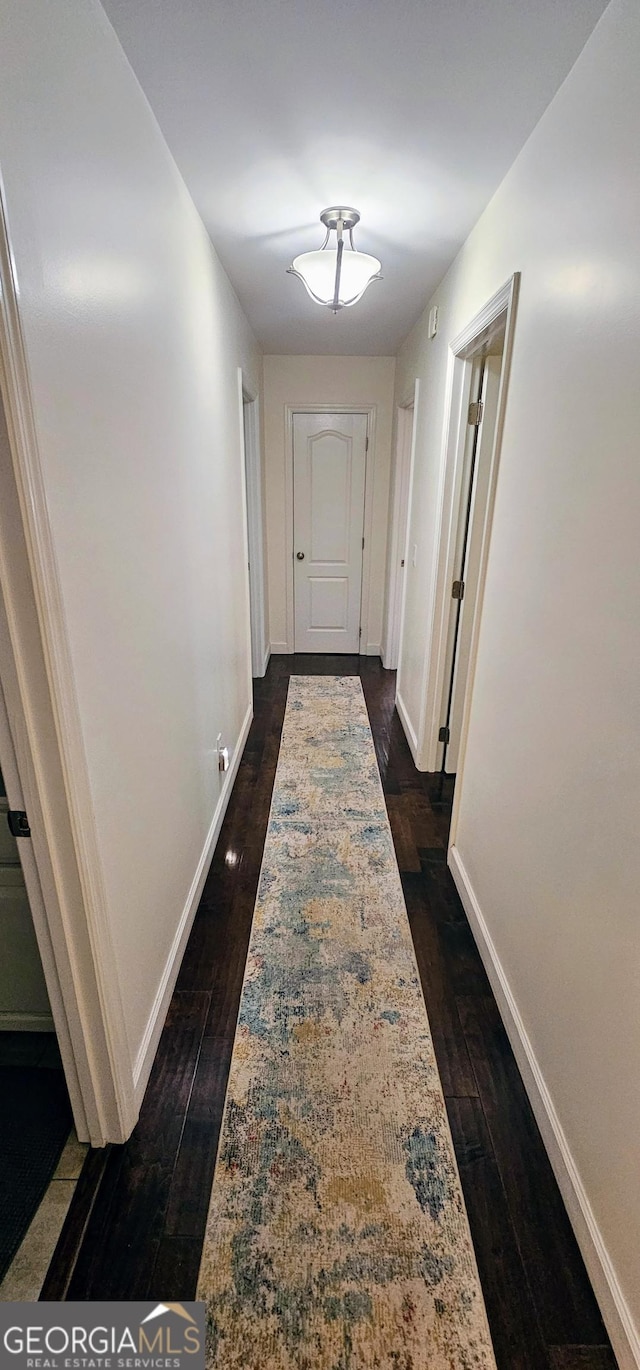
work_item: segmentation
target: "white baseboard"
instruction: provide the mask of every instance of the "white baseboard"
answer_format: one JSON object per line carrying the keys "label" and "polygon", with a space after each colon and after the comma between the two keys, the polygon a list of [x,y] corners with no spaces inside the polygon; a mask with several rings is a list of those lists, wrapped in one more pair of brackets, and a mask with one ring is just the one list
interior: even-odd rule
{"label": "white baseboard", "polygon": [[13,1012],[0,1012],[0,1031],[48,1032],[55,1033],[55,1028],[52,1014],[44,1013]]}
{"label": "white baseboard", "polygon": [[418,748],[418,739],[410,721],[406,707],[399,692],[396,695],[396,707],[404,730],[407,738],[414,763],[417,765]]}
{"label": "white baseboard", "polygon": [[270,650],[272,654],[290,654],[292,650],[286,642],[271,642]]}
{"label": "white baseboard", "polygon": [[375,656],[379,657],[381,653],[380,643],[367,643],[365,653],[366,656]]}
{"label": "white baseboard", "polygon": [[247,711],[229,769],[226,773],[212,821],[165,967],[134,1067],[133,1073],[135,1106],[138,1113],[141,1106],[169,1005],[195,915],[227,807],[253,717],[253,710],[251,704]]}
{"label": "white baseboard", "polygon": [[640,1366],[640,1335],[625,1299],[601,1233],[510,986],[458,849],[453,845],[448,854],[449,865],[468,918],[497,1001],[500,1012],[582,1254],[621,1370],[637,1370]]}

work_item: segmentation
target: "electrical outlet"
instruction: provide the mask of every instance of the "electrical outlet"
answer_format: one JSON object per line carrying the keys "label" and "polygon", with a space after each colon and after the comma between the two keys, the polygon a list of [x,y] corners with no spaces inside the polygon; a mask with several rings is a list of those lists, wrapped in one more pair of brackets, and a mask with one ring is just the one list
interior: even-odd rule
{"label": "electrical outlet", "polygon": [[229,748],[223,744],[222,733],[219,733],[216,740],[216,744],[218,757],[218,768],[220,772],[225,772],[229,769],[230,761]]}

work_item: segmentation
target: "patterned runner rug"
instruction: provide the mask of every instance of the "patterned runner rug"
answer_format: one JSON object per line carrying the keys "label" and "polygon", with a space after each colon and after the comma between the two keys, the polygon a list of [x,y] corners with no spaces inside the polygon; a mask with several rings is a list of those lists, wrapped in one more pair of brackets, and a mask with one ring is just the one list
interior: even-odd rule
{"label": "patterned runner rug", "polygon": [[496,1370],[492,1348],[364,698],[358,677],[292,677],[247,963],[197,1294],[208,1306],[208,1365],[216,1370]]}

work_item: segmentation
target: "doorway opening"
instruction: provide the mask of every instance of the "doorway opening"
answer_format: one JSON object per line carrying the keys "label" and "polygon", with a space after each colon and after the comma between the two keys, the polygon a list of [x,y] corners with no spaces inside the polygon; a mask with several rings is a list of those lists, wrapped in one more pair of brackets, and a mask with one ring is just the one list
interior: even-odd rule
{"label": "doorway opening", "polygon": [[[519,281],[518,272],[451,343],[445,468],[432,645],[427,683],[426,724],[422,755],[425,770],[439,775],[439,793],[450,795],[463,764],[496,485]],[[455,805],[450,842],[455,838]]]}

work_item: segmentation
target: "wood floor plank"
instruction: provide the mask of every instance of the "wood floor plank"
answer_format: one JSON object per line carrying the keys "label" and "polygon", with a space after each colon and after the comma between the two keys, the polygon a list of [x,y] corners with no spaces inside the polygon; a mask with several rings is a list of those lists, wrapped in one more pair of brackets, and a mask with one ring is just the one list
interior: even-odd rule
{"label": "wood floor plank", "polygon": [[[146,1300],[160,1238],[171,1179],[172,1164],[136,1159],[124,1148],[107,1221],[101,1225],[100,1237],[91,1220],[81,1253],[68,1287],[67,1299],[76,1300],[106,1299],[111,1300]],[[102,1188],[96,1203],[96,1211],[101,1206]]]}
{"label": "wood floor plank", "polygon": [[477,1099],[447,1099],[447,1108],[490,1326],[498,1370],[549,1370],[548,1355],[539,1324],[536,1307],[520,1256],[516,1237],[480,1103]]}
{"label": "wood floor plank", "polygon": [[460,924],[447,921],[438,922],[438,931],[441,950],[448,969],[454,993],[458,997],[485,997],[491,993],[489,981],[468,923]]}
{"label": "wood floor plank", "polygon": [[441,949],[438,929],[433,919],[420,874],[402,873],[403,890],[423,989],[440,1077],[445,1096],[476,1096],[478,1089],[458,1011],[455,992]]}
{"label": "wood floor plank", "polygon": [[458,926],[468,927],[468,922],[456,888],[447,865],[446,851],[441,848],[420,848],[421,864],[425,885],[434,914],[439,923],[451,923]]}
{"label": "wood floor plank", "polygon": [[421,868],[419,856],[411,823],[411,818],[404,795],[400,793],[398,795],[386,794],[386,803],[390,819],[397,863],[401,872],[420,872]]}
{"label": "wood floor plank", "polygon": [[195,1298],[201,1255],[202,1240],[195,1238],[165,1238],[160,1243],[156,1256],[155,1266],[151,1278],[147,1295],[149,1299],[160,1301],[190,1301]]}
{"label": "wood floor plank", "polygon": [[[101,1279],[103,1244],[109,1233],[112,1217],[116,1216],[115,1204],[119,1190],[119,1183],[125,1151],[124,1146],[111,1146],[102,1179],[96,1194],[89,1220],[86,1226],[85,1234],[71,1271],[65,1274],[64,1281],[67,1290],[65,1298],[83,1300],[93,1297],[92,1289],[104,1290],[95,1297],[110,1298],[109,1281]],[[63,1281],[63,1271],[58,1267],[50,1267],[49,1274],[55,1274],[56,1280]],[[75,1206],[75,1194],[69,1212],[70,1216]]]}
{"label": "wood floor plank", "polygon": [[534,1296],[544,1337],[548,1345],[574,1344],[603,1345],[607,1340],[600,1314],[503,1025],[493,998],[459,998],[460,1021],[466,1038],[491,1139],[524,1264]]}
{"label": "wood floor plank", "polygon": [[171,1183],[210,1004],[210,993],[181,991],[174,993],[137,1127],[125,1146],[113,1147],[69,1287],[68,1298],[146,1298],[169,1201]]}
{"label": "wood floor plank", "polygon": [[39,1298],[43,1301],[58,1301],[66,1299],[75,1264],[87,1230],[109,1159],[111,1147],[92,1149],[87,1153],[74,1193],[73,1201],[65,1219]]}
{"label": "wood floor plank", "polygon": [[617,1370],[617,1362],[610,1347],[572,1346],[550,1347],[550,1359],[552,1370]]}
{"label": "wood floor plank", "polygon": [[220,1031],[216,1037],[206,1037],[203,1042],[172,1181],[164,1231],[166,1237],[203,1239],[213,1177],[233,1043]]}
{"label": "wood floor plank", "polygon": [[209,987],[213,1009],[228,989],[232,991],[243,971],[246,955],[248,936],[258,883],[262,847],[246,844],[240,850],[232,848],[236,864],[229,879],[222,881],[219,890],[213,885],[204,893],[194,924],[177,984],[181,990]]}

